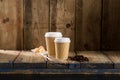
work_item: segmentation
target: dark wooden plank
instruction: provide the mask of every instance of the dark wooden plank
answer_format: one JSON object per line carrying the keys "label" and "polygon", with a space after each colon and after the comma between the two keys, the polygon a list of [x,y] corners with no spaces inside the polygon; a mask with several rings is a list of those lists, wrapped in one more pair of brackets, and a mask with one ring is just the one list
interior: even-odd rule
{"label": "dark wooden plank", "polygon": [[28,51],[22,51],[18,58],[14,61],[14,69],[36,69],[40,68],[38,69],[42,68],[46,68],[46,61],[40,54],[36,54],[32,52]]}
{"label": "dark wooden plank", "polygon": [[74,49],[74,38],[75,38],[74,34],[75,30],[75,0],[50,0],[50,31],[57,31],[62,32],[62,33],[64,37],[69,37],[71,38],[71,42],[70,49],[72,52]]}
{"label": "dark wooden plank", "polygon": [[[88,75],[111,75],[109,74],[114,75],[114,74],[118,75],[116,74],[120,75],[120,69],[30,69],[28,70],[24,69],[20,70],[16,69],[18,70],[14,69],[10,69],[4,70],[0,69],[0,73],[3,74],[25,74],[23,75],[28,74],[26,75],[31,74],[42,74],[40,75],[45,74],[43,75],[47,74],[51,75],[50,74],[54,75],[57,74],[55,75],[62,74],[65,76],[65,74],[67,74],[78,75],[76,74],[82,75],[82,74],[87,76]],[[70,75],[69,77],[71,77]]]}
{"label": "dark wooden plank", "polygon": [[27,79],[32,80],[36,80],[40,79],[45,80],[57,80],[55,79],[60,80],[64,80],[62,79],[69,80],[79,80],[77,79],[83,80],[87,80],[85,79],[90,80],[119,80],[120,76],[120,69],[70,69],[72,70],[68,69],[44,69],[28,70],[12,70],[8,69],[10,70],[6,69],[8,70],[0,70],[0,75],[1,73],[0,78],[2,80],[6,80],[6,79],[8,80],[15,79],[19,80],[24,79],[29,80]]}
{"label": "dark wooden plank", "polygon": [[77,79],[84,80],[119,80],[120,76],[120,70],[92,70],[94,69],[90,70],[80,70],[82,69],[77,70],[73,69],[75,70],[61,70],[63,69],[59,70],[58,69],[54,70],[45,70],[41,69],[43,70],[16,70],[10,71],[12,70],[6,70],[4,73],[3,71],[5,70],[2,70],[2,73],[0,69],[0,74],[1,72],[0,79],[3,80],[12,80],[10,79],[21,80],[23,79],[28,80],[36,80],[40,79],[45,80],[79,80]]}
{"label": "dark wooden plank", "polygon": [[49,23],[48,20],[49,22],[49,0],[24,0],[25,5],[24,18],[25,16],[24,23],[24,49],[28,49],[26,50],[31,49],[37,47],[39,47],[41,45],[45,46],[45,41],[44,36],[46,31],[47,33],[49,26],[48,27]]}
{"label": "dark wooden plank", "polygon": [[13,68],[13,62],[15,59],[20,53],[20,51],[16,51],[4,50],[0,50],[0,69],[4,69]]}
{"label": "dark wooden plank", "polygon": [[89,61],[90,62],[81,62],[81,64],[80,64],[82,69],[87,69],[85,68],[92,69],[112,69],[113,68],[113,64],[111,60],[105,55],[101,52],[91,51],[83,51],[76,53],[79,55],[83,55],[84,57],[88,57]]}
{"label": "dark wooden plank", "polygon": [[100,34],[101,28],[101,0],[76,0],[76,49],[77,51],[86,50],[100,50],[100,36],[101,32]]}
{"label": "dark wooden plank", "polygon": [[[22,35],[22,27],[23,29],[22,22],[22,18],[23,20],[22,15],[23,15],[22,12],[23,8],[22,10],[23,7],[22,6],[22,0],[19,0],[19,2],[18,4],[18,0],[0,0],[0,48],[3,49],[20,49],[22,44],[24,43],[22,43],[22,39],[23,39],[21,35]],[[19,10],[18,12],[18,7],[19,8],[22,8],[20,9]]]}
{"label": "dark wooden plank", "polygon": [[118,44],[120,40],[120,34],[119,36],[120,30],[120,26],[119,28],[120,24],[120,14],[119,16],[120,12],[120,4],[119,6],[120,0],[103,0],[103,18],[102,22],[103,20],[102,35],[102,49],[105,50],[109,50],[113,51],[114,50],[120,50],[120,45]]}
{"label": "dark wooden plank", "polygon": [[120,51],[105,51],[104,53],[107,55],[114,64],[114,68],[116,69],[120,69]]}

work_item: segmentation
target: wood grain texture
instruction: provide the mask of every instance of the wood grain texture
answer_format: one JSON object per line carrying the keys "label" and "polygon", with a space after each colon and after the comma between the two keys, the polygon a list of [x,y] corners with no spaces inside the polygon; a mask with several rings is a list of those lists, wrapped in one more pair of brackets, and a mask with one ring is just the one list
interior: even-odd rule
{"label": "wood grain texture", "polygon": [[120,69],[120,51],[106,51],[104,52],[114,64],[114,68],[116,69]]}
{"label": "wood grain texture", "polygon": [[49,19],[49,0],[26,0],[24,1],[25,5],[25,9],[24,13],[25,11],[24,18],[25,16],[24,23],[24,49],[27,50],[37,47],[39,47],[41,45],[45,46],[45,41],[44,36],[46,31],[47,32],[49,28],[49,24],[48,26],[49,22],[48,23]]}
{"label": "wood grain texture", "polygon": [[37,69],[40,68],[38,69],[42,68],[46,68],[46,61],[40,54],[36,54],[32,52],[28,51],[22,51],[18,57],[14,62],[14,68],[17,69]]}
{"label": "wood grain texture", "polygon": [[[63,75],[62,79],[63,78],[65,78],[65,75],[68,74],[70,74],[68,76],[70,79],[69,80],[74,80],[76,76],[78,75],[81,79],[82,80],[86,79],[87,78],[82,79],[83,74],[84,75],[86,75],[83,77],[86,77],[90,75],[93,76],[94,74],[94,77],[88,80],[94,80],[92,79],[97,80],[102,80],[100,79],[105,80],[111,80],[111,79],[108,78],[108,76],[109,74],[109,76],[114,75],[119,76],[120,78],[119,74],[120,76],[120,69],[33,69],[25,70],[27,69],[23,70],[13,70],[9,69],[7,70],[3,71],[5,70],[0,70],[0,73],[3,74],[24,74],[24,77],[26,73],[26,75],[33,74],[31,75],[35,74],[40,76],[41,75],[46,75],[47,77],[48,78],[47,74],[48,75],[52,76],[51,75],[57,76],[58,74],[60,78],[60,75]],[[103,75],[107,77],[107,78],[105,79],[104,78],[98,79],[100,78],[96,79],[94,78],[100,75],[103,76]],[[74,78],[74,79],[71,79],[71,78],[72,76],[70,75],[76,75]],[[113,80],[116,79],[114,80],[118,80],[120,79],[113,78],[112,80]],[[54,78],[52,77],[48,80],[51,80],[51,78]],[[53,79],[52,80],[57,80],[55,79],[57,78]],[[80,76],[81,74],[82,76]],[[78,79],[77,77],[76,79]],[[33,78],[32,80],[34,80]]]}
{"label": "wood grain texture", "polygon": [[59,69],[61,70],[55,69],[44,69],[40,70],[6,70],[4,73],[4,70],[0,70],[1,76],[0,74],[0,79],[11,80],[11,79],[20,80],[24,79],[27,80],[35,80],[39,79],[46,80],[64,80],[62,79],[67,80],[79,80],[77,79],[84,80],[119,80],[120,76],[119,77],[120,73],[120,70],[112,70],[114,69],[110,70],[106,69],[107,70],[98,70],[94,69],[90,70],[85,70],[87,69],[83,70],[79,69],[79,70],[74,69],[70,70],[66,69]]}
{"label": "wood grain texture", "polygon": [[1,69],[5,68],[3,69],[8,68],[6,69],[11,68],[13,68],[13,63],[16,57],[19,55],[20,51],[14,51],[6,50],[8,51],[4,50],[0,50],[0,69]]}
{"label": "wood grain texture", "polygon": [[110,51],[116,50],[120,50],[120,44],[119,46],[120,37],[119,32],[120,34],[120,26],[119,28],[120,24],[120,14],[119,16],[120,12],[120,4],[119,6],[120,0],[103,0],[103,21],[102,19],[103,23],[102,26],[103,24],[102,31],[102,49],[105,50],[112,50]]}
{"label": "wood grain texture", "polygon": [[23,50],[23,41],[24,35],[23,37],[24,32],[23,34],[24,28],[23,22],[24,16],[23,18],[24,14],[24,1],[22,0],[16,0],[16,10],[17,14],[16,12],[17,20],[16,19],[17,26],[16,24],[17,30],[17,45],[16,43],[17,48],[15,49],[19,50]]}
{"label": "wood grain texture", "polygon": [[56,61],[49,61],[48,59],[47,64],[47,69],[68,69],[69,68],[68,61],[58,61],[60,62]]}
{"label": "wood grain texture", "polygon": [[22,43],[23,45],[22,40],[22,26],[23,28],[22,23],[22,0],[18,1],[19,0],[1,0],[0,3],[0,48],[3,49],[21,49]]}
{"label": "wood grain texture", "polygon": [[100,34],[101,28],[101,0],[76,0],[76,50],[80,51],[83,50],[100,50],[100,36],[101,32]]}
{"label": "wood grain texture", "polygon": [[113,64],[111,60],[109,60],[109,58],[101,52],[91,51],[82,51],[77,53],[78,55],[82,55],[86,57],[88,57],[89,61],[90,62],[81,62],[81,64],[80,64],[82,69],[88,69],[86,68],[93,69],[112,69],[113,68]]}
{"label": "wood grain texture", "polygon": [[68,37],[72,38],[71,39],[71,45],[70,50],[73,51],[74,49],[74,39],[75,25],[75,0],[50,0],[50,31],[57,31],[62,32],[63,36]]}

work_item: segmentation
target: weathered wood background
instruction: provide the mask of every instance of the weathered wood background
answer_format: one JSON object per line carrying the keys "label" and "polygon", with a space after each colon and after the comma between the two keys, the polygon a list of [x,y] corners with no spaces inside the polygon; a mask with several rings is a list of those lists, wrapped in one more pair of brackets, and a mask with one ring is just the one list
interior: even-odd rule
{"label": "weathered wood background", "polygon": [[38,47],[39,45],[43,45],[45,46],[44,34],[48,31],[58,31],[62,32],[64,36],[70,37],[72,41],[71,44],[71,50],[75,50],[79,51],[84,50],[120,50],[120,44],[119,46],[120,38],[120,0],[0,0],[0,49],[15,49],[22,50],[20,49],[28,50],[32,48]]}

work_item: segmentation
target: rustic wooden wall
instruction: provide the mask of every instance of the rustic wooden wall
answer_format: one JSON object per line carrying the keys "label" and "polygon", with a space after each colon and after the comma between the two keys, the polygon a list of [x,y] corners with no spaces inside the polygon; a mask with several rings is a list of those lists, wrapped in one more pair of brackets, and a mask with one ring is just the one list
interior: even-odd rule
{"label": "rustic wooden wall", "polygon": [[0,0],[0,48],[5,49],[22,49],[23,45],[23,14],[22,16],[23,12],[23,4],[20,4],[24,2],[21,0]]}
{"label": "rustic wooden wall", "polygon": [[101,0],[76,0],[76,49],[79,50],[100,50],[100,40],[101,24]]}
{"label": "rustic wooden wall", "polygon": [[102,49],[105,50],[120,50],[120,43],[119,45],[120,39],[120,0],[103,0],[103,16],[102,31]]}
{"label": "rustic wooden wall", "polygon": [[74,43],[75,35],[74,37],[75,29],[75,0],[50,0],[50,31],[58,31],[62,32],[63,36],[68,37],[70,37],[72,40],[70,49],[73,50],[74,50]]}
{"label": "rustic wooden wall", "polygon": [[70,37],[72,41],[71,44],[70,50],[78,50],[76,51],[85,50],[120,50],[120,44],[119,46],[120,37],[119,32],[120,34],[120,10],[119,12],[120,7],[119,2],[120,4],[120,0],[0,0],[0,49],[17,49],[22,50],[20,49],[28,50],[32,48],[38,47],[39,45],[43,45],[45,46],[44,36],[45,32],[50,31],[58,31],[62,32],[64,36]]}
{"label": "rustic wooden wall", "polygon": [[27,50],[37,47],[39,47],[41,45],[45,46],[45,42],[44,37],[45,32],[49,31],[49,0],[24,0],[24,49]]}

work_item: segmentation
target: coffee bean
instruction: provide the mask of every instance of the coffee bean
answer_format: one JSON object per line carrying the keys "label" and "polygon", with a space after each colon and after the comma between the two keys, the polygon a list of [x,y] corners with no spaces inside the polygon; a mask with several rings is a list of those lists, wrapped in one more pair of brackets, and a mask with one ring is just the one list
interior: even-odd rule
{"label": "coffee bean", "polygon": [[86,61],[88,61],[90,60],[86,57],[84,57],[85,62]]}
{"label": "coffee bean", "polygon": [[90,60],[88,58],[83,56],[84,55],[78,55],[80,56],[77,55],[73,57],[69,57],[70,60],[81,62],[88,61]]}
{"label": "coffee bean", "polygon": [[81,56],[78,58],[83,59],[84,59],[84,56]]}

